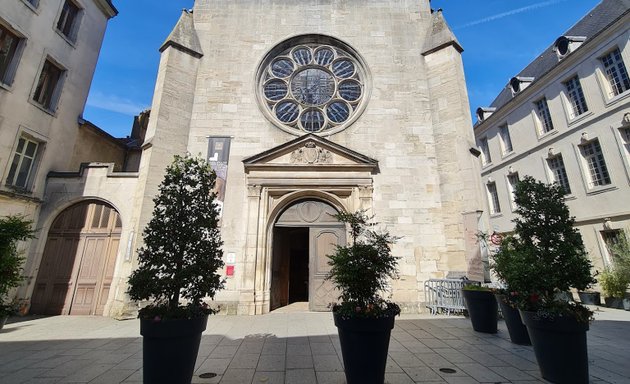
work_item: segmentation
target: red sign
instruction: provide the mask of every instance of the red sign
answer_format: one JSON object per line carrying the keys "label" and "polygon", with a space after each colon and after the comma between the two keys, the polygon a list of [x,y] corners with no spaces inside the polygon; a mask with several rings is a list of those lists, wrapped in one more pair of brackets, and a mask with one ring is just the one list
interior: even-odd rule
{"label": "red sign", "polygon": [[234,274],[234,265],[228,265],[226,268],[226,276],[233,276]]}
{"label": "red sign", "polygon": [[492,244],[496,245],[500,245],[503,239],[502,235],[496,232],[494,232],[490,237]]}

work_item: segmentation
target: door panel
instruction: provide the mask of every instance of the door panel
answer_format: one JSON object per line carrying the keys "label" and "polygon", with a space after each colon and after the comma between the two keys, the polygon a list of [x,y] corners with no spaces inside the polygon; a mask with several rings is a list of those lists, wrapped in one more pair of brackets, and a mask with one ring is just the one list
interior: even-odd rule
{"label": "door panel", "polygon": [[310,227],[310,247],[311,267],[310,282],[309,309],[312,311],[330,311],[329,304],[337,301],[338,292],[334,287],[331,281],[326,281],[325,277],[331,268],[328,264],[328,255],[332,254],[335,250],[336,245],[341,245],[345,244],[345,227],[328,227],[322,228]]}
{"label": "door panel", "polygon": [[31,312],[38,314],[61,314],[65,305],[68,291],[72,285],[72,276],[77,249],[79,247],[80,237],[76,236],[59,237],[55,236],[48,239],[43,255],[39,270],[35,291],[32,298],[32,303]]}
{"label": "door panel", "polygon": [[117,211],[104,203],[84,202],[68,208],[57,217],[51,227],[42,258],[32,298],[31,313],[56,315],[61,314],[89,315],[93,314],[102,315],[110,290],[118,248],[120,242],[121,222]]}
{"label": "door panel", "polygon": [[100,290],[98,293],[98,302],[95,310],[95,314],[102,314],[109,295],[111,285],[113,278],[114,271],[117,252],[120,244],[120,238],[113,235],[109,240],[104,270],[102,274],[101,282],[99,286]]}
{"label": "door panel", "polygon": [[77,315],[90,315],[94,314],[95,304],[95,291],[99,284],[102,270],[106,255],[106,246],[108,241],[108,237],[96,237],[86,236],[85,243],[80,259],[80,263],[74,295],[71,305],[70,314]]}
{"label": "door panel", "polygon": [[274,310],[281,307],[288,305],[288,292],[289,278],[288,263],[289,259],[288,252],[288,248],[286,245],[287,238],[286,233],[286,228],[274,228],[273,241],[272,267],[271,280],[270,305],[270,310]]}

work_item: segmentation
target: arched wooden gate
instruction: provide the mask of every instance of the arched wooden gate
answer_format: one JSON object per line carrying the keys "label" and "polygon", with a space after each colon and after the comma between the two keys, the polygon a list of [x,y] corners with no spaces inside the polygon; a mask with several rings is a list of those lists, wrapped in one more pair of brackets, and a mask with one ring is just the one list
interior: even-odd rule
{"label": "arched wooden gate", "polygon": [[113,275],[116,257],[119,245],[122,224],[118,213],[114,208],[103,202],[91,201],[76,204],[63,211],[54,221],[49,232],[31,301],[30,313],[56,315],[61,314],[84,315],[102,315],[108,297]]}

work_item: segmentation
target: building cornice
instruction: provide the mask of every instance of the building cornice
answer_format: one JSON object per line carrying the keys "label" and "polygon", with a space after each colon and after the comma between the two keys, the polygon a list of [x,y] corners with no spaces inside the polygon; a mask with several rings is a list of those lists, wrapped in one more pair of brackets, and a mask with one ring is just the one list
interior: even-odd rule
{"label": "building cornice", "polygon": [[114,6],[111,0],[94,0],[94,1],[97,6],[105,15],[109,20],[117,15],[118,15],[118,11]]}
{"label": "building cornice", "polygon": [[39,204],[44,203],[42,202],[44,201],[39,198],[27,195],[26,194],[12,191],[4,190],[0,190],[0,196],[3,196],[8,197],[14,199],[25,201],[32,203]]}

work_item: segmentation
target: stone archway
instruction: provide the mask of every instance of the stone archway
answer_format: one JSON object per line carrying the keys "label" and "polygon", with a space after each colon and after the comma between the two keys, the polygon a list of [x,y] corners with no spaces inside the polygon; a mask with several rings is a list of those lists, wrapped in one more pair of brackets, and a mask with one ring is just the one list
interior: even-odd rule
{"label": "stone archway", "polygon": [[108,204],[96,201],[88,201],[75,204],[61,212],[54,221],[48,234],[31,301],[30,312],[34,314],[63,315],[102,315],[109,295],[120,238],[122,224],[118,212]]}
{"label": "stone archway", "polygon": [[[291,238],[291,234],[283,233],[277,227],[308,228],[309,306],[311,310],[328,310],[328,304],[336,300],[336,295],[326,291],[325,286],[320,284],[327,270],[327,259],[312,256],[332,252],[334,241],[345,242],[345,232],[333,218],[329,217],[330,221],[321,223],[301,219],[289,224],[285,223],[284,214],[291,215],[290,211],[302,202],[315,202],[331,209],[333,214],[339,210],[352,211],[359,209],[371,210],[373,203],[373,176],[379,172],[378,161],[323,138],[314,134],[308,134],[243,160],[246,175],[247,189],[247,238],[243,258],[243,270],[238,312],[245,314],[263,314],[279,306],[277,299],[285,297],[285,301],[280,303],[288,302],[288,291],[283,296],[272,290],[278,284],[278,276],[273,283],[273,256],[279,244],[275,239],[283,236]],[[313,292],[315,286],[322,286],[319,290]],[[300,237],[300,230],[296,230],[295,235]]]}
{"label": "stone archway", "polygon": [[305,199],[291,204],[279,217],[274,225],[272,237],[272,251],[271,272],[270,305],[271,310],[299,301],[308,301],[310,311],[327,311],[330,303],[336,301],[338,295],[330,282],[325,280],[325,276],[329,269],[327,256],[335,251],[335,246],[345,244],[345,226],[332,217],[337,211],[334,207],[322,201],[311,199]]}

